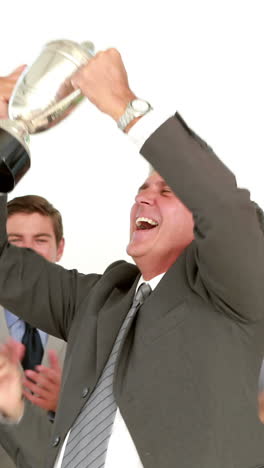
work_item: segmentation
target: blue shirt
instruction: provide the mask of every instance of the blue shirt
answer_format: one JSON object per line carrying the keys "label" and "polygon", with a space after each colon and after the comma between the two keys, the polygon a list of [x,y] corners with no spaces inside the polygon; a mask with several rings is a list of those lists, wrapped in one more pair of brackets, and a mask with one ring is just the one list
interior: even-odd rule
{"label": "blue shirt", "polygon": [[[16,340],[21,342],[25,331],[25,322],[17,316],[11,312],[5,309],[4,310],[6,321],[10,336]],[[38,329],[43,347],[44,349],[46,345],[48,338],[48,334]]]}

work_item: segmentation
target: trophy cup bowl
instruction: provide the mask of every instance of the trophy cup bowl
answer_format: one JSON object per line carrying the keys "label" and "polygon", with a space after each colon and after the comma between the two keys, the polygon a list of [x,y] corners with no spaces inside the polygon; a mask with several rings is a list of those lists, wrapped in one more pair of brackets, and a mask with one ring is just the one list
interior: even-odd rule
{"label": "trophy cup bowl", "polygon": [[8,119],[0,120],[0,193],[7,193],[11,191],[30,167],[29,135],[47,130],[67,117],[82,99],[81,90],[74,90],[71,84],[71,76],[94,55],[94,45],[90,42],[78,43],[68,40],[56,40],[46,44],[37,58],[21,75],[16,84],[9,102],[8,113]]}

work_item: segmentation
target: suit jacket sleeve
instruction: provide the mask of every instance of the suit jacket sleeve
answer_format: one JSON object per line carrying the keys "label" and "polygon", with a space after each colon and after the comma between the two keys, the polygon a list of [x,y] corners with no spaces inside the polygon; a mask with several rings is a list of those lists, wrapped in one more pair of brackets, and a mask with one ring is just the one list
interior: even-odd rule
{"label": "suit jacket sleeve", "polygon": [[96,274],[86,275],[80,274],[75,270],[67,270],[46,260],[31,249],[17,247],[9,244],[7,240],[6,229],[6,196],[2,195],[0,199],[0,304],[28,322],[51,335],[67,340],[69,329],[76,311],[84,298],[89,296],[89,292],[101,276]]}
{"label": "suit jacket sleeve", "polygon": [[217,309],[223,311],[236,319],[244,321],[263,319],[264,311],[264,238],[256,213],[256,205],[251,202],[248,190],[237,188],[235,177],[217,157],[212,150],[185,123],[180,116],[176,114],[155,131],[142,147],[141,153],[164,178],[176,194],[193,213],[195,224],[195,240],[188,250],[188,259],[187,273],[192,288],[207,300],[213,302]]}
{"label": "suit jacket sleeve", "polygon": [[48,446],[52,430],[52,423],[48,420],[47,413],[43,410],[25,400],[25,409],[23,417],[20,423],[12,425],[6,424],[0,424],[0,443],[12,459],[17,467],[22,468],[42,468],[46,459]]}

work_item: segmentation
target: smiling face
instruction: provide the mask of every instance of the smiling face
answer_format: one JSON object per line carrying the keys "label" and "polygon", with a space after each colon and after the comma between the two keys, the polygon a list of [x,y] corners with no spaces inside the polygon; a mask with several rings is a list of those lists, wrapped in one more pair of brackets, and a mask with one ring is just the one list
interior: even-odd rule
{"label": "smiling face", "polygon": [[61,239],[57,246],[52,220],[50,217],[42,215],[38,212],[30,213],[24,213],[15,213],[9,216],[7,220],[7,227],[8,241],[16,246],[30,248],[51,262],[55,262],[59,261],[62,255],[64,247],[64,239]]}
{"label": "smiling face", "polygon": [[164,180],[157,172],[153,172],[140,188],[131,211],[130,222],[130,241],[127,248],[127,252],[134,260],[146,280],[150,279],[159,274],[167,271],[181,253],[194,238],[193,231],[194,224],[192,214],[182,202],[178,199]]}

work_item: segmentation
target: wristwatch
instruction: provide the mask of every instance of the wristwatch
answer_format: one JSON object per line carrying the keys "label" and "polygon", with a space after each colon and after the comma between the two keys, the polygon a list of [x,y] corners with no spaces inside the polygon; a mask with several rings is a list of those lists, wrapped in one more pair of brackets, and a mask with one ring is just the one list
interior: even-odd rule
{"label": "wristwatch", "polygon": [[129,123],[135,119],[135,118],[140,117],[144,115],[149,112],[152,108],[150,104],[147,101],[140,99],[137,98],[131,101],[130,101],[124,113],[117,122],[117,126],[124,132]]}

